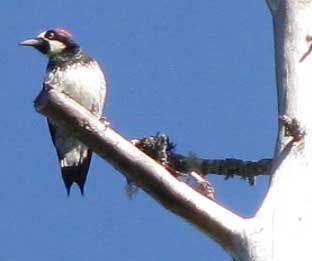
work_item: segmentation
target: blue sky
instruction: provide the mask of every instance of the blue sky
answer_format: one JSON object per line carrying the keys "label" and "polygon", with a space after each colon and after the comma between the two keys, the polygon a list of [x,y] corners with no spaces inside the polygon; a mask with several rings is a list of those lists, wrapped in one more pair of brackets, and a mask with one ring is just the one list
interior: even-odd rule
{"label": "blue sky", "polygon": [[[2,78],[1,99],[2,122],[0,126],[2,154],[0,201],[2,208],[0,219],[0,260],[76,260],[125,260],[129,261],[190,260],[229,260],[228,256],[213,242],[186,222],[167,211],[142,191],[132,200],[128,199],[124,190],[125,179],[104,161],[94,156],[86,186],[86,197],[81,197],[77,187],[73,187],[71,196],[67,198],[56,157],[49,135],[45,119],[34,111],[32,101],[39,92],[47,60],[34,50],[19,47],[16,43],[50,28],[64,27],[70,30],[86,52],[98,59],[105,69],[109,82],[109,93],[105,114],[112,126],[127,138],[135,138],[154,134],[159,131],[168,134],[177,145],[177,152],[186,154],[190,152],[205,158],[221,158],[232,157],[251,160],[272,157],[277,129],[276,117],[277,112],[274,73],[273,44],[271,18],[264,1],[213,1],[200,0],[116,1],[21,1],[14,0],[1,2],[0,15],[2,21],[0,57],[0,65]],[[226,181],[221,177],[208,176],[216,190],[216,197],[228,207],[246,216],[252,216],[266,192],[267,178],[258,178],[256,186],[252,187],[238,178]]]}

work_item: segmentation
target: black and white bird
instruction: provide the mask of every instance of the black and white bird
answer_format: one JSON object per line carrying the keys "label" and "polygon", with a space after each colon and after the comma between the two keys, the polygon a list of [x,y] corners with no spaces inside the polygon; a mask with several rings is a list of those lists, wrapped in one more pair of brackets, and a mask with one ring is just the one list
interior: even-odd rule
{"label": "black and white bird", "polygon": [[[99,65],[95,60],[84,53],[78,44],[74,41],[71,33],[61,28],[57,28],[40,33],[37,37],[23,41],[20,45],[33,47],[48,57],[49,59],[43,84],[43,88],[53,88],[66,94],[99,118],[101,117],[106,95],[106,82],[104,74]],[[48,124],[53,143],[56,149],[62,173],[62,177],[66,187],[67,193],[69,196],[71,187],[74,182],[78,184],[82,195],[84,194],[84,186],[87,176],[91,159],[92,151],[80,141],[74,137],[65,129],[48,119]]]}

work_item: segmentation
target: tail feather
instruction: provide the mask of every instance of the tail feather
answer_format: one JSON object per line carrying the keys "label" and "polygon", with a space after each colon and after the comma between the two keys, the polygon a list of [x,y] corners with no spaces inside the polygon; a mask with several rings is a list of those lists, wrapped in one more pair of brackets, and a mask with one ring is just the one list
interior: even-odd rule
{"label": "tail feather", "polygon": [[89,168],[92,154],[92,151],[89,149],[75,138],[70,135],[67,131],[62,128],[57,126],[52,122],[48,119],[48,124],[53,143],[56,149],[59,161],[61,167],[62,177],[67,191],[67,195],[70,196],[70,190],[73,183],[77,183],[80,189],[82,196],[84,193],[84,184],[85,184]]}
{"label": "tail feather", "polygon": [[89,168],[91,160],[92,152],[91,150],[88,150],[88,154],[81,164],[73,166],[65,166],[61,168],[62,176],[67,192],[67,194],[69,197],[72,184],[75,183],[79,186],[82,197],[84,194],[84,185],[86,181]]}

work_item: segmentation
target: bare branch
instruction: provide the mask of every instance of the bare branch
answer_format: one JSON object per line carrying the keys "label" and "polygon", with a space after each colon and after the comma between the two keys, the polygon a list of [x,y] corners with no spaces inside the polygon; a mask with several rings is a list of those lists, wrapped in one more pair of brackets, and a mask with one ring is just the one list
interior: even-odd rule
{"label": "bare branch", "polygon": [[178,174],[186,175],[194,171],[203,175],[213,174],[224,175],[226,179],[231,178],[235,176],[239,176],[243,179],[248,181],[250,185],[254,185],[256,176],[261,175],[270,175],[272,159],[264,159],[257,161],[246,161],[230,158],[222,160],[216,159],[202,159],[194,155],[184,156],[175,152],[175,146],[169,141],[169,137],[164,134],[156,134],[158,135],[146,137],[132,141],[135,145],[151,157],[159,162],[171,170],[175,171],[177,176]]}
{"label": "bare branch", "polygon": [[243,235],[243,228],[245,223],[245,219],[230,211],[220,205],[214,201],[197,192],[185,183],[180,181],[162,166],[133,145],[104,123],[100,121],[88,111],[64,94],[51,89],[47,91],[42,91],[36,99],[35,104],[36,110],[69,130],[100,156],[119,170],[128,178],[168,209],[187,220],[222,245],[225,250],[231,253],[238,241]]}

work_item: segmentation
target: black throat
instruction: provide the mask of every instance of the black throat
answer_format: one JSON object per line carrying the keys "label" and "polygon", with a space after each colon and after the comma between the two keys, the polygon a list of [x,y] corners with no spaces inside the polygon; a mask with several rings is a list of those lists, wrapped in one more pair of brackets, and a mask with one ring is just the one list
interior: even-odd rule
{"label": "black throat", "polygon": [[52,57],[50,57],[47,67],[48,70],[52,70],[56,68],[65,69],[65,68],[74,64],[79,63],[82,65],[86,64],[92,61],[92,58],[91,58],[83,52],[82,51],[78,45],[76,48],[73,48],[65,50],[63,52]]}

